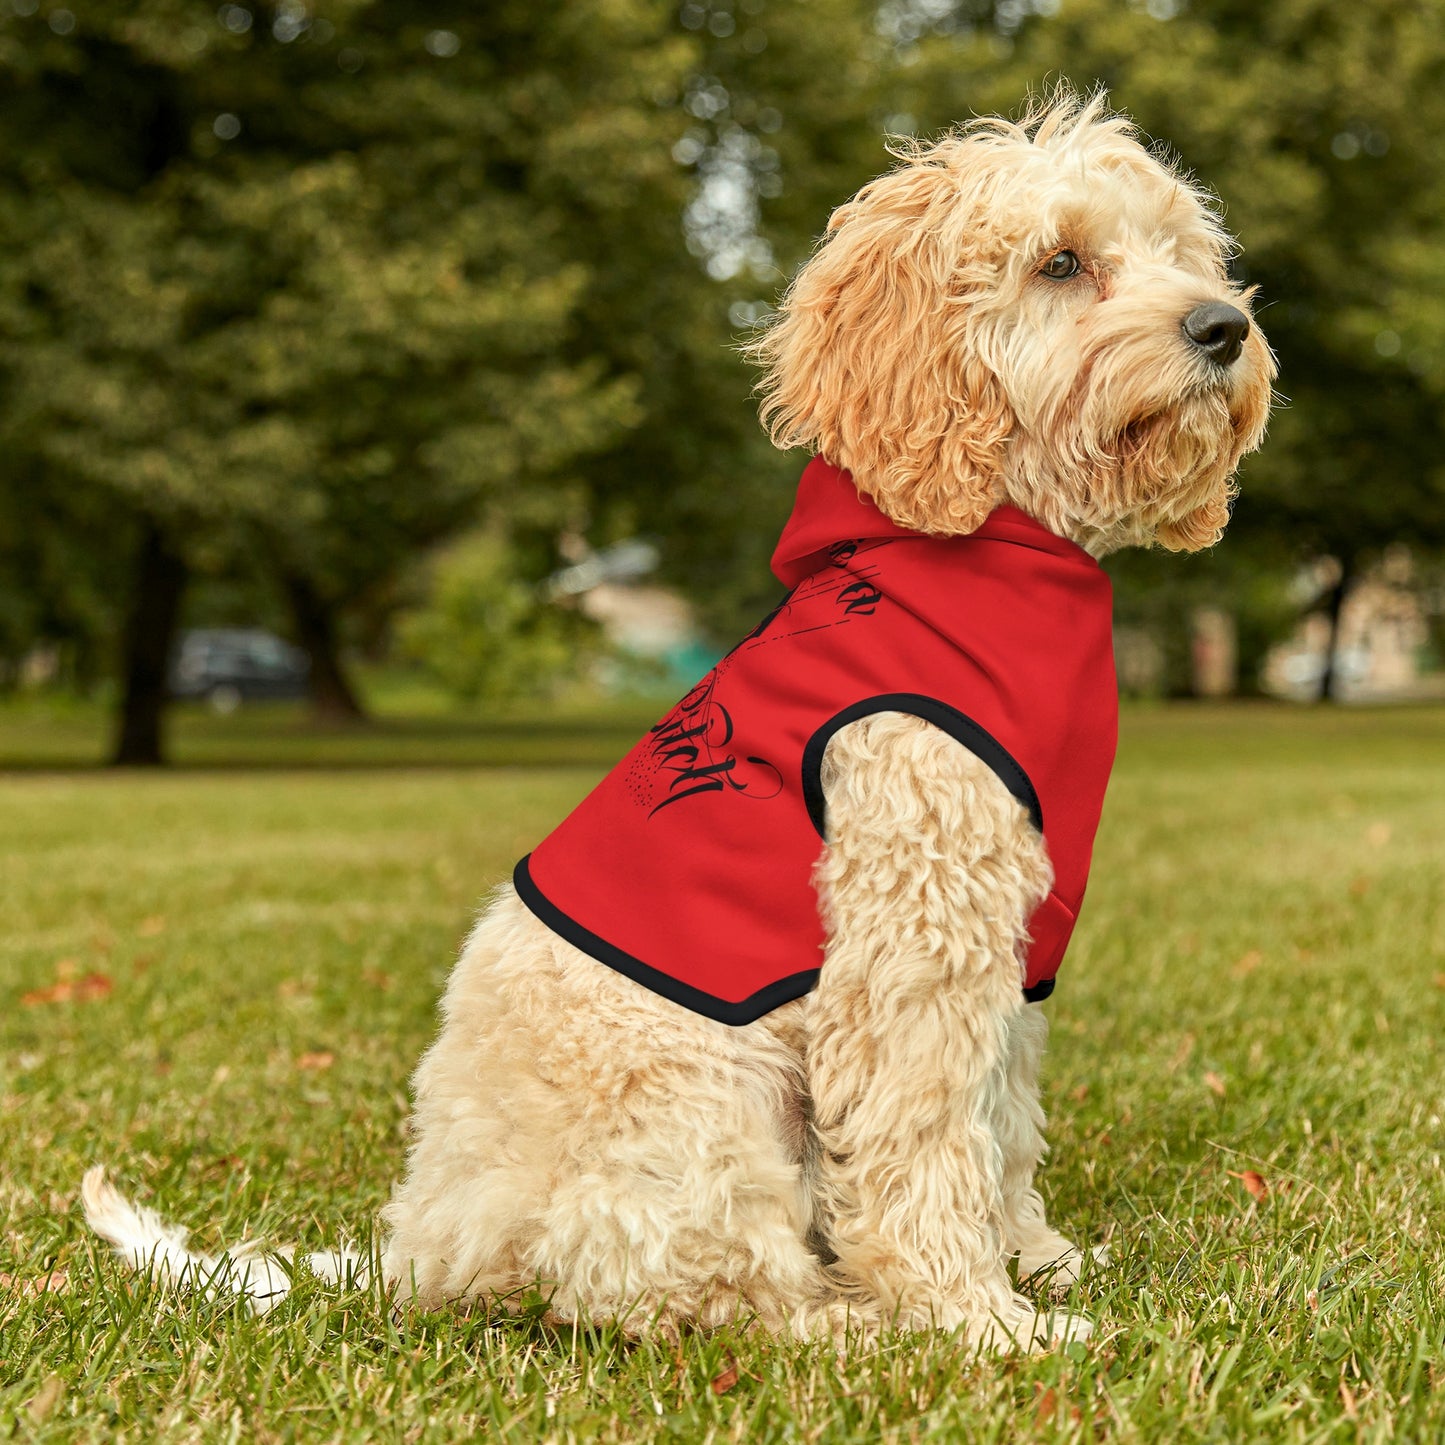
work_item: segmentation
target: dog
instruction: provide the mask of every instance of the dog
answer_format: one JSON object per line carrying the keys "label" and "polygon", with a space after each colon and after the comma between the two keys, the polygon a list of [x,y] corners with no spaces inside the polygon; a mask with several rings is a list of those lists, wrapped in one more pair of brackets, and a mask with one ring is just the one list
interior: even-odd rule
{"label": "dog", "polygon": [[[789,598],[685,698],[492,899],[469,937],[443,997],[441,1032],[418,1066],[407,1173],[386,1209],[382,1273],[398,1299],[511,1301],[540,1286],[555,1320],[609,1319],[660,1337],[741,1321],[775,1334],[846,1342],[894,1329],[959,1329],[974,1348],[1040,1348],[1088,1335],[1087,1318],[1039,1308],[1009,1276],[1076,1280],[1085,1255],[1049,1224],[1034,1178],[1045,1148],[1037,1082],[1047,1027],[1041,1007],[1078,908],[1113,748],[1114,690],[1102,556],[1128,544],[1191,551],[1214,544],[1227,524],[1237,463],[1263,439],[1276,366],[1228,265],[1232,246],[1212,201],[1105,103],[1060,89],[1016,120],[977,119],[933,142],[901,145],[895,166],[841,206],[750,352],[763,369],[762,416],[776,445],[814,452],[779,559]],[[151,1213],[131,1208],[96,1168],[83,1190],[89,1222],[132,1261],[246,1291],[261,1308],[285,1289],[269,1263],[202,1260]],[[766,745],[746,734],[748,708],[772,729]]]}

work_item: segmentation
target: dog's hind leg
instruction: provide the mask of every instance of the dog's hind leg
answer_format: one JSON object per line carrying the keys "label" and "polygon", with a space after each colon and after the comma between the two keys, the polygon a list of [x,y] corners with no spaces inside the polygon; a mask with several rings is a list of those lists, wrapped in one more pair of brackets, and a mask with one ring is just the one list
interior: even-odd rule
{"label": "dog's hind leg", "polygon": [[502,1299],[540,1290],[556,1319],[615,1319],[632,1333],[676,1334],[684,1324],[716,1325],[749,1318],[775,1331],[788,1330],[800,1306],[824,1290],[820,1262],[807,1246],[810,1198],[803,1175],[805,1133],[798,1002],[745,1027],[731,1028],[679,1007],[605,967],[551,933],[505,888],[470,940],[446,993],[443,1031],[418,1070],[409,1173],[385,1212],[391,1232],[383,1268],[403,1294],[430,1305],[449,1298]]}
{"label": "dog's hind leg", "polygon": [[[562,977],[574,1013],[540,1063],[577,1107],[557,1155],[552,1187],[524,1255],[537,1276],[557,1281],[552,1310],[561,1318],[612,1317],[630,1331],[675,1336],[681,1327],[752,1323],[775,1333],[793,1329],[799,1306],[824,1292],[821,1264],[808,1247],[810,1196],[804,1181],[801,1055],[789,1038],[788,1019],[802,1010],[796,1003],[753,1025],[735,1029],[688,1012],[575,954]],[[545,1014],[558,1031],[558,1008]]]}
{"label": "dog's hind leg", "polygon": [[875,1306],[909,1326],[967,1326],[971,1341],[990,1346],[1035,1346],[1088,1334],[1088,1322],[1066,1316],[1039,1316],[1033,1303],[1015,1293],[1008,1279],[1003,1154],[995,1128],[1012,1027],[1023,1006],[1017,958],[1030,914],[1050,882],[1043,842],[993,772],[957,742],[915,718],[882,713],[839,730],[824,761],[829,842],[817,872],[829,943],[819,985],[809,999],[808,1067],[817,1135],[820,1216],[841,1277]]}

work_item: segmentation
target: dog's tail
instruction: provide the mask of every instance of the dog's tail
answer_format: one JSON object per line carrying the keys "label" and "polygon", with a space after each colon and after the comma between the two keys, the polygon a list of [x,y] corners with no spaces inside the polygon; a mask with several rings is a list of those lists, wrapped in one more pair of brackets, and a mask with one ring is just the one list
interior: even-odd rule
{"label": "dog's tail", "polygon": [[[87,1224],[133,1268],[183,1288],[198,1289],[208,1298],[227,1296],[244,1298],[253,1313],[264,1314],[285,1298],[291,1287],[295,1251],[290,1247],[267,1251],[255,1242],[229,1249],[217,1256],[195,1253],[187,1248],[188,1230],[168,1223],[150,1208],[132,1204],[108,1181],[103,1164],[88,1169],[82,1181],[81,1197]],[[370,1277],[370,1261],[354,1249],[344,1248],[304,1256],[310,1271],[331,1284],[365,1285]]]}

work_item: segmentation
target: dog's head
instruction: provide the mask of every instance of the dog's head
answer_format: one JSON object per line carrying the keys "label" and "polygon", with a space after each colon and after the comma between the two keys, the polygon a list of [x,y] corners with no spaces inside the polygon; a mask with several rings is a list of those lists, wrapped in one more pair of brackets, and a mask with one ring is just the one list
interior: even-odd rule
{"label": "dog's head", "polygon": [[1127,120],[1109,113],[1101,95],[1086,102],[1059,91],[1019,123],[981,119],[931,145],[909,145],[898,167],[868,185],[833,215],[824,241],[792,282],[773,323],[750,349],[765,368],[763,416],[777,445],[811,447],[852,473],[858,485],[900,524],[934,533],[969,533],[1005,500],[1101,553],[1132,542],[1192,550],[1213,544],[1227,523],[1234,468],[1264,435],[1274,368],[1272,354],[1249,314],[1249,298],[1226,275],[1230,241],[1207,197],[1139,142]]}

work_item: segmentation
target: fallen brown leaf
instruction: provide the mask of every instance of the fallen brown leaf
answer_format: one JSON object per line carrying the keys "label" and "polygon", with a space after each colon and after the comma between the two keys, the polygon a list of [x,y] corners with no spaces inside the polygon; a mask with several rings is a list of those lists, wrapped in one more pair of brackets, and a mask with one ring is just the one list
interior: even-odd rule
{"label": "fallen brown leaf", "polygon": [[26,1008],[44,1004],[67,1001],[73,994],[73,985],[67,981],[62,981],[48,987],[29,991],[21,995],[20,1004]]}
{"label": "fallen brown leaf", "polygon": [[393,979],[390,974],[382,970],[371,968],[362,970],[361,977],[363,982],[383,992],[389,991],[393,985]]}
{"label": "fallen brown leaf", "polygon": [[1203,1081],[1207,1087],[1219,1097],[1223,1099],[1226,1095],[1226,1085],[1224,1079],[1217,1073],[1213,1071],[1207,1071],[1203,1077]]}
{"label": "fallen brown leaf", "polygon": [[113,983],[109,976],[98,973],[92,973],[80,978],[62,978],[52,985],[23,994],[20,1001],[22,1006],[29,1007],[46,1004],[74,1001],[91,1001],[106,997],[113,991]]}
{"label": "fallen brown leaf", "polygon": [[1350,882],[1348,891],[1354,898],[1361,898],[1368,894],[1372,885],[1372,880],[1364,876],[1358,876]]}
{"label": "fallen brown leaf", "polygon": [[137,927],[137,934],[142,937],[157,937],[166,930],[166,919],[162,916],[157,915],[144,918]]}
{"label": "fallen brown leaf", "polygon": [[319,1071],[329,1069],[334,1063],[335,1059],[333,1053],[329,1051],[315,1051],[302,1054],[295,1060],[295,1067],[300,1070]]}
{"label": "fallen brown leaf", "polygon": [[1437,972],[1433,978],[1433,982],[1434,986],[1441,989],[1445,989],[1445,972]]}
{"label": "fallen brown leaf", "polygon": [[1042,1427],[1052,1424],[1055,1419],[1057,1408],[1057,1394],[1053,1388],[1044,1388],[1037,1397],[1035,1413],[1035,1425]]}
{"label": "fallen brown leaf", "polygon": [[1070,1098],[1076,1102],[1082,1103],[1087,1099],[1089,1092],[1089,1085],[1083,1082],[1070,1092]]}
{"label": "fallen brown leaf", "polygon": [[1267,1182],[1257,1171],[1251,1170],[1237,1171],[1227,1171],[1230,1177],[1237,1179],[1248,1193],[1256,1200],[1263,1200],[1269,1192],[1269,1186]]}
{"label": "fallen brown leaf", "polygon": [[1260,966],[1263,961],[1263,953],[1257,949],[1251,949],[1241,956],[1239,960],[1233,965],[1232,972],[1236,977],[1243,977],[1247,976]]}
{"label": "fallen brown leaf", "polygon": [[714,1394],[719,1396],[726,1393],[735,1387],[739,1378],[739,1371],[735,1360],[730,1357],[728,1367],[711,1380],[711,1389]]}
{"label": "fallen brown leaf", "polygon": [[0,1290],[13,1289],[26,1298],[35,1298],[45,1294],[59,1294],[69,1291],[68,1271],[62,1268],[40,1276],[26,1277],[0,1271]]}

